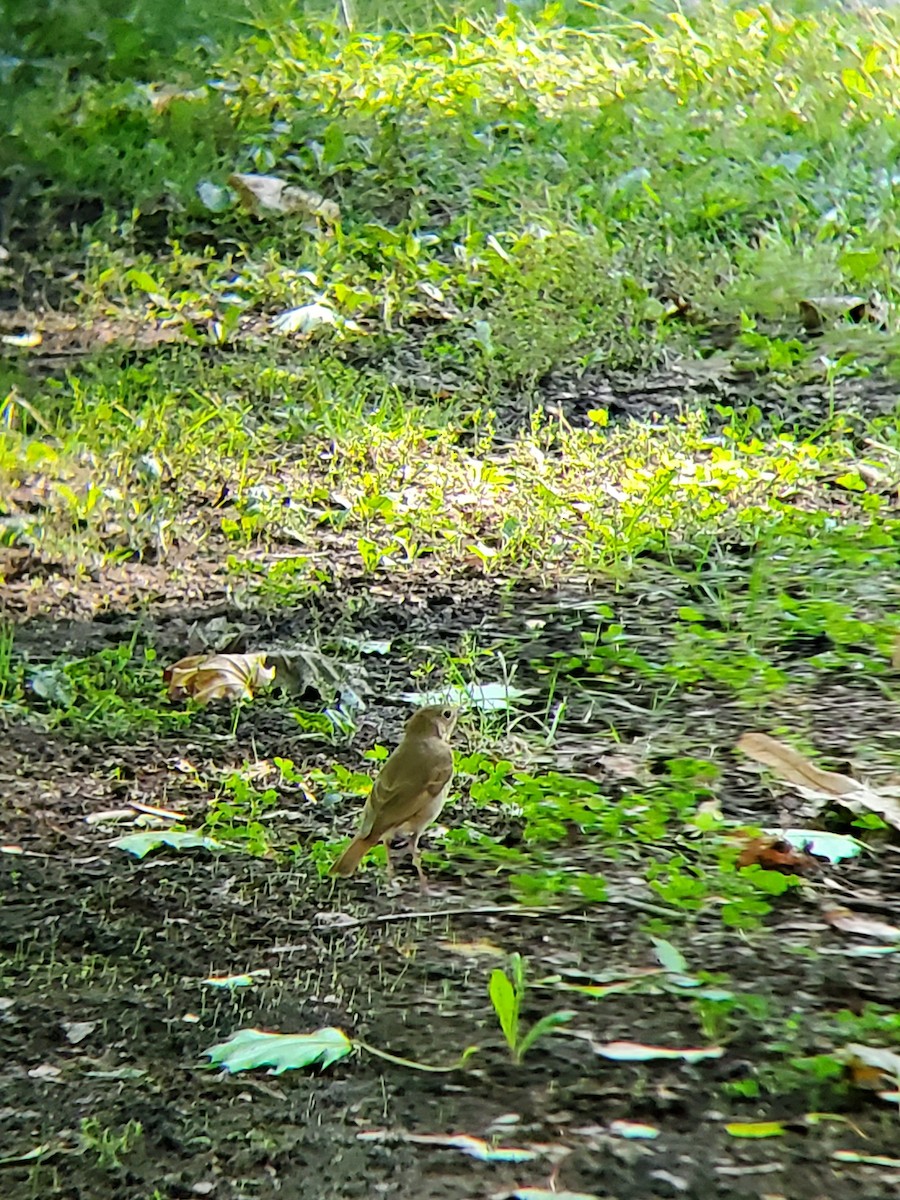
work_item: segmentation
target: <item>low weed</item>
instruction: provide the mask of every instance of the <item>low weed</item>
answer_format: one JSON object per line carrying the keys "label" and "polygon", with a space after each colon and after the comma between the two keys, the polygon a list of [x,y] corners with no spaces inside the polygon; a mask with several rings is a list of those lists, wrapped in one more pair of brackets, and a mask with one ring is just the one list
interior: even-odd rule
{"label": "low weed", "polygon": [[219,842],[239,847],[245,853],[254,857],[269,857],[274,851],[272,835],[266,824],[266,814],[279,804],[279,793],[275,788],[257,789],[244,773],[238,771],[230,774],[223,782],[221,792],[210,803],[200,832],[213,838]]}
{"label": "low weed", "polygon": [[155,652],[150,646],[138,651],[134,638],[130,643],[102,650],[82,658],[62,658],[45,665],[23,665],[24,693],[29,710],[50,728],[64,728],[81,737],[118,739],[143,732],[166,732],[185,727],[192,717],[188,711],[174,708],[166,697]]}

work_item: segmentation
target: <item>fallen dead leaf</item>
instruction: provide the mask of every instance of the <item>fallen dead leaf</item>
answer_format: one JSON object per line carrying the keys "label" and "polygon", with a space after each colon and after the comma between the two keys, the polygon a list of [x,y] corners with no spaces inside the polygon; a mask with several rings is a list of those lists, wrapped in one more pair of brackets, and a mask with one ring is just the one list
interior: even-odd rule
{"label": "fallen dead leaf", "polygon": [[359,1132],[356,1136],[360,1140],[374,1142],[400,1141],[421,1145],[443,1147],[457,1149],[471,1157],[485,1162],[523,1162],[535,1159],[543,1152],[552,1151],[553,1147],[501,1147],[492,1145],[479,1138],[464,1134],[451,1135],[431,1134],[417,1134],[400,1131],[372,1130]]}
{"label": "fallen dead leaf", "polygon": [[168,667],[164,673],[170,699],[175,700],[190,696],[203,705],[219,698],[234,700],[252,699],[255,692],[271,684],[276,670],[265,666],[266,655],[262,653],[250,654],[221,654],[189,656]]}
{"label": "fallen dead leaf", "polygon": [[715,1059],[721,1057],[725,1052],[723,1047],[716,1046],[702,1047],[667,1047],[624,1041],[617,1041],[604,1044],[594,1044],[594,1050],[601,1057],[618,1062],[645,1062],[661,1060],[682,1061],[692,1064],[707,1059]]}
{"label": "fallen dead leaf", "polygon": [[878,792],[848,776],[818,768],[796,750],[765,734],[746,733],[739,740],[736,747],[749,757],[773,770],[778,777],[812,799],[823,799],[836,802],[853,812],[869,811],[877,814],[896,829],[900,829],[900,803],[893,798]]}
{"label": "fallen dead leaf", "polygon": [[889,923],[839,906],[823,906],[822,911],[823,919],[835,928],[843,932],[890,942],[900,942],[900,928]]}
{"label": "fallen dead leaf", "polygon": [[439,940],[436,944],[442,951],[468,958],[500,958],[505,957],[506,953],[503,949],[485,940],[481,940],[472,942]]}
{"label": "fallen dead leaf", "polygon": [[811,763],[799,752],[768,735],[756,733],[745,733],[738,741],[737,748],[754,760],[769,767],[784,781],[817,793],[833,797],[853,792],[861,786],[852,778],[820,769]]}
{"label": "fallen dead leaf", "polygon": [[762,836],[749,838],[745,836],[737,839],[745,843],[737,859],[737,867],[756,865],[768,870],[802,874],[817,869],[818,864],[812,856],[798,850],[785,840],[775,836]]}
{"label": "fallen dead leaf", "polygon": [[71,1044],[77,1045],[90,1035],[98,1027],[98,1022],[94,1021],[81,1021],[79,1022],[62,1022],[62,1027],[65,1032],[67,1041]]}

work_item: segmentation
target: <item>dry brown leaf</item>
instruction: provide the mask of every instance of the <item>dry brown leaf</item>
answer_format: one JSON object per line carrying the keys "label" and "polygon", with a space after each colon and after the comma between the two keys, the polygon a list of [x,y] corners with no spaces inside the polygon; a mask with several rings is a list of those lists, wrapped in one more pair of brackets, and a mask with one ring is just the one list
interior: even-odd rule
{"label": "dry brown leaf", "polygon": [[814,798],[833,800],[853,812],[873,811],[896,829],[900,829],[900,803],[893,798],[880,793],[847,776],[818,768],[797,751],[765,734],[747,733],[738,740],[737,748],[754,760],[771,768],[779,778]]}
{"label": "dry brown leaf", "polygon": [[489,958],[503,958],[507,952],[485,940],[470,942],[456,942],[444,940],[440,940],[435,944],[444,952],[472,958],[484,957]]}
{"label": "dry brown leaf", "polygon": [[262,653],[248,654],[221,654],[188,656],[167,668],[164,675],[170,699],[175,700],[190,696],[203,705],[219,698],[234,700],[252,699],[255,692],[271,683],[276,670],[265,666],[266,655]]}
{"label": "dry brown leaf", "polygon": [[744,843],[737,860],[737,867],[759,865],[762,869],[801,874],[816,870],[819,865],[813,857],[797,849],[784,839],[774,836],[749,837],[740,834],[738,840]]}
{"label": "dry brown leaf", "polygon": [[889,923],[851,910],[840,906],[832,906],[822,908],[822,914],[825,921],[840,931],[888,942],[900,942],[900,928]]}
{"label": "dry brown leaf", "polygon": [[892,667],[896,669],[900,669],[900,635],[895,640],[893,645],[891,663]]}
{"label": "dry brown leaf", "polygon": [[837,773],[825,771],[813,765],[799,752],[767,735],[756,733],[745,733],[738,741],[737,748],[756,761],[771,768],[782,780],[818,793],[834,797],[857,791],[861,785],[851,778]]}

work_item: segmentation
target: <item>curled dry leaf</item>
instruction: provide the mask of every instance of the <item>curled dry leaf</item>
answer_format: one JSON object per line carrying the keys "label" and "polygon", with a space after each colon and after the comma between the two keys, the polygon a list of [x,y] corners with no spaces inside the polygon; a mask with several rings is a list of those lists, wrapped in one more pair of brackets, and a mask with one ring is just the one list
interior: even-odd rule
{"label": "curled dry leaf", "polygon": [[317,193],[298,188],[275,176],[234,173],[230,176],[229,182],[237,191],[244,207],[259,215],[279,214],[284,215],[303,215],[321,220],[326,226],[332,226],[340,220],[340,210],[338,205]]}
{"label": "curled dry leaf", "polygon": [[765,734],[747,733],[738,740],[737,748],[754,760],[770,768],[783,781],[790,784],[803,794],[812,798],[834,801],[853,812],[869,811],[874,812],[895,828],[900,829],[900,804],[895,799],[879,793],[848,776],[818,768],[796,750]]}
{"label": "curled dry leaf", "polygon": [[252,699],[255,692],[271,683],[275,674],[274,668],[265,667],[265,653],[248,654],[221,654],[189,656],[168,667],[163,674],[170,699],[175,700],[190,696],[202,704],[221,698],[232,700]]}

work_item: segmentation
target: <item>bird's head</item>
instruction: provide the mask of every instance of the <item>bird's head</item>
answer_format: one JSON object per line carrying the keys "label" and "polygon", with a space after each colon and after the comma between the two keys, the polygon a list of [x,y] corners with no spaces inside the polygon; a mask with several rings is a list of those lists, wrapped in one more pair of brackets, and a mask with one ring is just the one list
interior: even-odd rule
{"label": "bird's head", "polygon": [[459,714],[459,708],[449,705],[430,705],[418,709],[408,720],[405,725],[405,732],[407,736],[416,737],[436,737],[448,741],[456,725]]}

